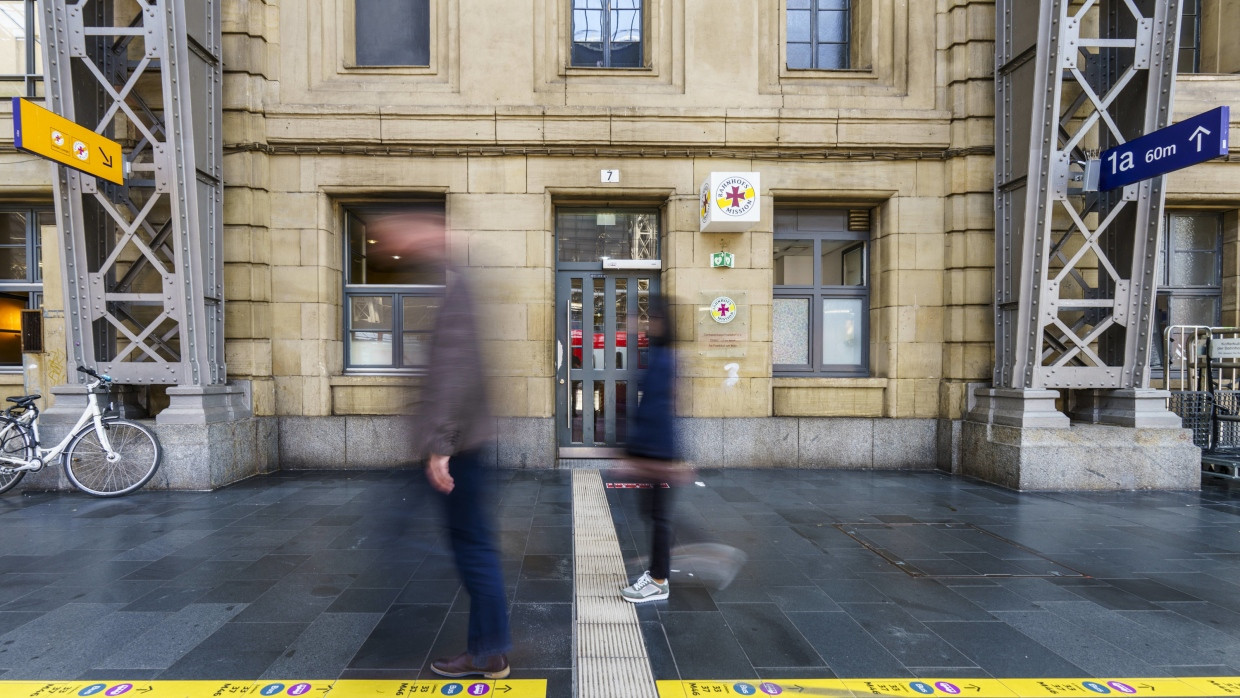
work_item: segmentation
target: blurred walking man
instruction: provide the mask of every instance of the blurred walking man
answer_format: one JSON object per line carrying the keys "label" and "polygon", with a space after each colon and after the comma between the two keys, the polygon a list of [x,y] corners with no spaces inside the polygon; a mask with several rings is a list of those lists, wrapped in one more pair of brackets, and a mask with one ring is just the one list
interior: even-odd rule
{"label": "blurred walking man", "polygon": [[368,231],[376,241],[372,251],[381,254],[396,252],[445,272],[445,288],[430,340],[429,357],[419,396],[416,426],[421,453],[427,454],[426,474],[431,485],[443,495],[445,518],[459,576],[471,600],[466,651],[454,657],[438,659],[430,663],[433,672],[446,677],[480,676],[492,679],[508,677],[510,669],[506,654],[511,648],[508,612],[490,497],[490,476],[483,467],[482,450],[495,436],[486,396],[485,374],[477,333],[474,303],[465,278],[449,266],[443,217],[434,214],[418,213],[387,216],[376,220]]}

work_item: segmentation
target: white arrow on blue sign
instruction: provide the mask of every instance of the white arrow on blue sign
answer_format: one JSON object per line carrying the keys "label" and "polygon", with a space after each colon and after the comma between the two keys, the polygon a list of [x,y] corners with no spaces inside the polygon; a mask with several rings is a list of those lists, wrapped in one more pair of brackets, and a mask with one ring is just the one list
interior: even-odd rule
{"label": "white arrow on blue sign", "polygon": [[1105,191],[1150,178],[1228,154],[1229,106],[1221,106],[1102,152],[1098,190]]}

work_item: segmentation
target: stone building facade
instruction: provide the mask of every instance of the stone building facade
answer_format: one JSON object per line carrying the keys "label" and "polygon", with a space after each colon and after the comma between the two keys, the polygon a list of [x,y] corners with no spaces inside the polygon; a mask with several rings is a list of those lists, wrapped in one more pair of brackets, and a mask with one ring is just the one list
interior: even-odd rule
{"label": "stone building facade", "polygon": [[[612,353],[625,318],[615,316],[618,277],[629,293],[651,280],[672,298],[681,349],[681,411],[689,457],[699,465],[952,469],[971,386],[989,381],[993,364],[994,172],[994,4],[981,0],[858,0],[824,3],[811,21],[808,0],[612,0],[604,37],[581,0],[428,0],[401,16],[416,30],[401,33],[375,24],[375,1],[224,0],[224,223],[228,374],[248,386],[253,413],[270,424],[282,467],[391,467],[408,460],[398,416],[417,385],[418,330],[425,328],[423,289],[364,260],[366,212],[399,206],[439,208],[451,229],[452,256],[478,280],[500,435],[495,458],[504,467],[554,467],[558,457],[598,456],[618,439],[613,403],[627,399],[615,376],[576,378],[564,366],[582,360],[590,333]],[[1240,325],[1239,181],[1233,157],[1171,175],[1167,209],[1215,224],[1222,266],[1207,288],[1179,289],[1218,302],[1211,324]],[[1192,73],[1182,73],[1175,101],[1177,119],[1222,104],[1240,105],[1240,38],[1240,5],[1224,0],[1200,0]],[[713,172],[758,172],[761,220],[746,232],[699,233],[699,185]],[[567,251],[568,242],[619,235],[615,222],[640,220],[657,246],[639,256],[660,261],[653,275],[595,269]],[[0,208],[34,210],[52,205],[51,166],[0,145]],[[50,334],[37,372],[0,374],[10,391],[63,381]],[[46,326],[55,330],[57,269],[44,264]],[[734,302],[738,318],[722,332],[708,311],[720,296]],[[596,282],[612,313],[591,333],[590,298]],[[733,254],[732,268],[710,266],[717,251]],[[853,324],[833,325],[819,309],[840,313]],[[802,64],[805,30],[817,63]]]}

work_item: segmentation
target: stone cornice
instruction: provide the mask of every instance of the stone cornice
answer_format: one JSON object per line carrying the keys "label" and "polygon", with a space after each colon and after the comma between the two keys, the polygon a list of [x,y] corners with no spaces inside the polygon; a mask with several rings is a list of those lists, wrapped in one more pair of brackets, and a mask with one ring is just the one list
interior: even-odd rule
{"label": "stone cornice", "polygon": [[273,155],[347,155],[409,157],[464,157],[513,156],[638,158],[691,158],[833,160],[887,161],[910,160],[943,160],[967,157],[989,157],[994,155],[993,146],[976,146],[964,148],[924,149],[888,149],[866,148],[828,149],[794,149],[775,147],[683,147],[623,146],[611,145],[599,147],[584,146],[443,144],[428,146],[302,142],[258,143],[228,143],[224,149],[225,154],[255,152]]}

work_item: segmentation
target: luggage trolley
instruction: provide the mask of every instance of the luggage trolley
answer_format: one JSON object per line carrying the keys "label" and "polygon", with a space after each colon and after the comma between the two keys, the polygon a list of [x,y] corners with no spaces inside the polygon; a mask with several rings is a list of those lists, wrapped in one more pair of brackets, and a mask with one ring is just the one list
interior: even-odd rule
{"label": "luggage trolley", "polygon": [[1240,479],[1240,330],[1233,328],[1212,328],[1208,344],[1208,371],[1204,372],[1208,390],[1210,410],[1210,436],[1208,448],[1203,449],[1202,460],[1203,474],[1233,479]]}

